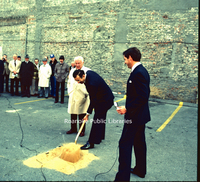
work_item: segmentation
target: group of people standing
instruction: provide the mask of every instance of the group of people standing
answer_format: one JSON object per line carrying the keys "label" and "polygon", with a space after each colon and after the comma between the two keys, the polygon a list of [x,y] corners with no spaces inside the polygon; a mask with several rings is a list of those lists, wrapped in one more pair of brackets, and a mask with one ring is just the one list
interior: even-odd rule
{"label": "group of people standing", "polygon": [[[55,99],[55,103],[59,102],[58,101],[59,95],[59,86],[61,83],[61,103],[64,103],[64,89],[65,81],[69,73],[69,67],[67,63],[64,63],[64,55],[59,57],[60,62],[58,62],[53,54],[50,55],[51,60],[48,64],[48,58],[46,55],[42,60],[42,64],[39,63],[39,59],[36,58],[33,64],[29,59],[28,55],[25,56],[25,61],[21,62],[21,57],[14,54],[12,61],[7,60],[7,56],[5,53],[3,57],[0,61],[0,93],[3,93],[4,89],[4,81],[6,84],[6,92],[11,92],[11,96],[19,95],[19,83],[21,83],[21,96],[23,97],[28,96],[26,97],[35,96],[49,98],[47,97],[51,96]],[[9,77],[11,82],[10,87],[10,91],[9,90]],[[51,94],[49,93],[50,91],[49,87],[51,84]],[[13,90],[15,85],[15,91]],[[40,87],[40,90],[37,89]]]}
{"label": "group of people standing", "polygon": [[[39,67],[39,61],[37,58],[34,64],[30,62],[27,54],[24,62],[17,60],[17,55],[13,55],[13,60],[7,66],[7,62],[0,61],[0,82],[6,71],[2,71],[3,66],[9,68],[11,83],[11,95],[14,95],[13,86],[15,81],[16,85],[16,90],[15,94],[18,95],[18,90],[17,86],[20,79],[23,91],[22,96],[30,96],[29,91],[31,85],[31,93],[36,94],[37,82],[40,89],[39,97],[48,97],[49,79],[51,83],[51,94],[55,99],[56,104],[58,101],[58,89],[61,84],[61,103],[64,103],[64,93],[65,81],[68,76],[67,86],[69,95],[68,108],[68,112],[71,116],[71,129],[65,133],[68,134],[77,133],[77,123],[79,123],[79,128],[83,121],[87,121],[94,110],[94,113],[92,125],[88,141],[80,148],[83,150],[94,148],[94,144],[100,144],[105,138],[105,124],[107,112],[114,104],[114,96],[111,90],[102,77],[90,69],[84,66],[84,62],[82,56],[75,57],[73,62],[70,68],[64,61],[64,56],[59,56],[59,62],[56,61],[54,54],[50,55],[51,60],[49,64],[47,64],[47,57],[42,60],[43,64]],[[125,106],[116,107],[118,114],[124,115],[124,125],[121,137],[119,141],[119,167],[114,181],[130,181],[130,173],[134,174],[142,178],[144,178],[146,174],[146,155],[145,126],[146,123],[151,120],[150,115],[148,101],[150,93],[150,77],[147,71],[140,62],[141,57],[141,53],[136,47],[132,47],[123,52],[124,59],[124,63],[132,70],[127,82],[126,102]],[[134,168],[131,168],[132,152],[132,148],[134,148],[136,162]],[[80,135],[81,137],[85,135],[85,125]]]}

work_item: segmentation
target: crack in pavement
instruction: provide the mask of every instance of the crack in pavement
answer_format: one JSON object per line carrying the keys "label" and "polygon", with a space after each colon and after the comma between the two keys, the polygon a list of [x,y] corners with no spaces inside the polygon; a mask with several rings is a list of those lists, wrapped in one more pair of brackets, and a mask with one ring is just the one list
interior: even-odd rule
{"label": "crack in pavement", "polygon": [[[20,147],[23,148],[24,148],[30,151],[34,151],[36,153],[36,157],[38,155],[38,151],[34,149],[30,149],[27,147],[23,145],[24,136],[24,132],[22,128],[21,121],[21,117],[17,109],[11,105],[11,103],[9,99],[7,98],[9,97],[3,96],[4,97],[7,99],[8,103],[9,106],[11,106],[7,108],[11,108],[15,110],[18,115],[19,120],[19,124],[22,135],[22,137],[20,143]],[[42,169],[43,165],[41,165],[41,172],[43,177],[45,181],[47,181]],[[42,162],[38,161],[39,162],[42,164]]]}

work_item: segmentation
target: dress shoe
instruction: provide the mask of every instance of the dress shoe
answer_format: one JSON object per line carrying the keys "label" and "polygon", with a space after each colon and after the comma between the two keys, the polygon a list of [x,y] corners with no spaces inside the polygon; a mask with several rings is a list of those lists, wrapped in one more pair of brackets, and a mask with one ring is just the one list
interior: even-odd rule
{"label": "dress shoe", "polygon": [[134,169],[136,168],[131,168],[131,173],[140,177],[141,178],[145,178],[145,174],[141,174]]}
{"label": "dress shoe", "polygon": [[64,102],[59,102],[62,104],[64,104]]}
{"label": "dress shoe", "polygon": [[80,135],[80,137],[83,137],[85,135],[84,132],[81,132]]}
{"label": "dress shoe", "polygon": [[77,133],[77,131],[74,131],[70,129],[70,130],[65,133],[68,134]]}
{"label": "dress shoe", "polygon": [[53,102],[56,103],[58,103],[58,101]]}
{"label": "dress shoe", "polygon": [[44,97],[47,99],[48,99],[48,97]]}
{"label": "dress shoe", "polygon": [[94,144],[92,143],[87,142],[87,143],[79,149],[83,150],[87,150],[93,148],[94,148]]}

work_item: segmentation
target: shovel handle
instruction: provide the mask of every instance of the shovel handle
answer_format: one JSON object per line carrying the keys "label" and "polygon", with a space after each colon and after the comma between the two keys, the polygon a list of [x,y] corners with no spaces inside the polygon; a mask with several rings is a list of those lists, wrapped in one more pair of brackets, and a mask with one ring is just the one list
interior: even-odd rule
{"label": "shovel handle", "polygon": [[75,145],[77,142],[77,140],[86,122],[86,120],[83,120],[83,122],[80,129],[79,130],[79,131],[75,139]]}

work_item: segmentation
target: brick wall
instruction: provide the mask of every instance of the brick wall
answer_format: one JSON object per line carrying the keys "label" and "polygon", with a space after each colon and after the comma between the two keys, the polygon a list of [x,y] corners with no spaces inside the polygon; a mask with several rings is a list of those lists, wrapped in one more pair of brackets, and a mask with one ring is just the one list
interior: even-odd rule
{"label": "brick wall", "polygon": [[176,0],[92,0],[59,0],[55,1],[49,0],[30,0],[26,1],[10,0],[1,0],[0,5],[2,8],[0,18],[0,46],[11,60],[14,53],[23,56],[28,53],[32,60],[37,57],[41,60],[46,55],[54,54],[58,60],[60,55],[64,55],[68,63],[72,62],[74,57],[80,55],[84,57],[85,65],[100,74],[110,86],[113,91],[124,93],[126,89],[126,81],[131,71],[124,65],[122,52],[126,49],[132,46],[138,47],[142,53],[141,63],[146,67],[150,74],[151,78],[151,97],[166,99],[172,99],[196,103],[198,98],[198,11],[198,1]]}

